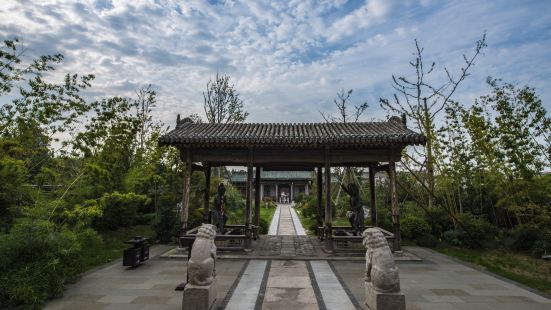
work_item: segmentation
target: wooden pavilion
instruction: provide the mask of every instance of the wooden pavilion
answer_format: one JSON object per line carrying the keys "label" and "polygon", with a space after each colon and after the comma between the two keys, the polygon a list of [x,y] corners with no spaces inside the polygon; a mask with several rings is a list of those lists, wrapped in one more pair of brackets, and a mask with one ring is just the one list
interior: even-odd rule
{"label": "wooden pavilion", "polygon": [[[187,164],[184,181],[183,206],[181,214],[182,234],[189,233],[187,227],[191,173],[193,169],[199,169],[205,172],[206,182],[210,184],[210,167],[243,165],[247,167],[245,223],[243,227],[243,238],[246,247],[250,247],[251,241],[259,224],[260,196],[260,168],[267,170],[317,170],[318,226],[322,227],[323,240],[328,251],[333,251],[333,234],[331,204],[331,167],[369,167],[371,221],[377,227],[377,212],[375,202],[375,172],[384,171],[389,173],[393,230],[393,250],[400,250],[400,221],[396,190],[396,162],[400,160],[402,152],[407,145],[423,145],[426,140],[425,136],[408,129],[404,117],[391,117],[387,122],[321,123],[279,124],[269,123],[221,124],[201,123],[193,123],[181,121],[178,115],[176,128],[158,139],[161,145],[172,145],[179,149],[181,158]],[[207,184],[205,193],[204,212],[204,222],[208,221],[210,192]],[[254,201],[255,215],[252,219],[253,168],[256,168],[255,179],[256,193]],[[325,206],[322,206],[322,196],[325,192]]]}

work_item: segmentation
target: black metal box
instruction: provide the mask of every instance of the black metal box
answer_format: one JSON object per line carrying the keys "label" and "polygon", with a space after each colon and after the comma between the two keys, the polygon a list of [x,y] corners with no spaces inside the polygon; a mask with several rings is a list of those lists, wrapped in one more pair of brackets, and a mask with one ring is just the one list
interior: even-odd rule
{"label": "black metal box", "polygon": [[[137,266],[139,265],[142,258],[142,249],[140,248],[129,248],[124,250],[123,259],[123,266]],[[149,250],[147,253],[148,257],[149,255]]]}

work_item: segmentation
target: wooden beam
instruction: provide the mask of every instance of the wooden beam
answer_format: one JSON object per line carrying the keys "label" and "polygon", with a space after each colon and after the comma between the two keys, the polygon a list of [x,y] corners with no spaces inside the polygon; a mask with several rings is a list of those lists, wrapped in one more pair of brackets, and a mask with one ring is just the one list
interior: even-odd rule
{"label": "wooden beam", "polygon": [[246,199],[245,222],[245,233],[248,238],[245,243],[245,248],[250,248],[251,242],[250,244],[251,232],[251,207],[252,185],[253,174],[252,157],[252,152],[249,152],[249,154],[247,157],[247,172],[246,195]]}
{"label": "wooden beam", "polygon": [[317,177],[316,181],[317,185],[317,226],[319,227],[323,226],[324,219],[322,218],[323,210],[322,200],[323,194],[323,182],[322,167],[318,165],[317,170]]}
{"label": "wooden beam", "polygon": [[391,197],[391,206],[393,229],[394,236],[393,251],[400,251],[401,249],[400,219],[399,210],[397,198],[396,181],[396,168],[394,162],[389,162],[389,174]]}
{"label": "wooden beam", "polygon": [[[325,164],[326,159],[330,161],[332,166],[366,166],[370,162],[387,162],[400,160],[402,147],[393,148],[389,148],[379,149],[352,149],[330,150],[294,149],[264,150],[266,149],[252,150],[254,158],[253,165],[281,167],[289,166],[302,167],[313,167]],[[205,161],[209,162],[213,165],[247,165],[248,154],[251,150],[243,149],[230,150],[226,149],[193,149],[192,159],[194,162],[201,161]],[[184,154],[188,149],[181,149]]]}
{"label": "wooden beam", "polygon": [[204,200],[203,223],[208,223],[210,222],[209,215],[210,210],[209,206],[210,200],[210,191],[211,169],[209,163],[205,163],[204,168],[205,179],[205,183]]}
{"label": "wooden beam", "polygon": [[328,158],[325,162],[325,192],[326,196],[325,207],[324,233],[324,239],[325,247],[328,252],[333,252],[332,235],[332,220],[331,197],[331,169],[330,171],[331,166]]}
{"label": "wooden beam", "polygon": [[255,182],[255,209],[254,222],[256,227],[256,233],[257,237],[259,235],[260,217],[260,203],[261,197],[260,197],[261,175],[261,169],[260,167],[256,167]]}
{"label": "wooden beam", "polygon": [[377,214],[376,201],[376,197],[375,186],[376,188],[375,179],[375,173],[376,175],[375,167],[375,163],[372,163],[369,168],[369,180],[370,196],[371,218],[371,225],[374,226],[378,226]]}
{"label": "wooden beam", "polygon": [[190,188],[192,169],[191,153],[186,151],[186,160],[185,158],[186,165],[186,169],[184,173],[183,188],[183,194],[182,207],[180,216],[181,226],[181,230],[180,234],[185,236],[187,229],[189,209]]}

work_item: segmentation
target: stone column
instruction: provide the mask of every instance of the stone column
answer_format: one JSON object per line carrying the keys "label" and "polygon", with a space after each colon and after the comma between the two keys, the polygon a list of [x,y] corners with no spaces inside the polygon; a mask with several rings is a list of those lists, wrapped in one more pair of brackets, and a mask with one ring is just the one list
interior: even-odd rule
{"label": "stone column", "polygon": [[252,164],[249,159],[247,167],[246,199],[245,222],[245,235],[246,233],[245,247],[246,249],[250,248],[251,242],[251,203],[252,191],[253,169]]}
{"label": "stone column", "polygon": [[278,183],[276,183],[275,186],[275,192],[276,190],[275,197],[276,203],[279,203],[279,194],[278,187]]}
{"label": "stone column", "polygon": [[186,164],[184,175],[183,186],[183,194],[182,207],[180,216],[181,224],[181,230],[180,235],[186,235],[188,227],[187,228],[188,222],[189,205],[190,193],[190,186],[192,170],[192,164],[190,150],[186,150],[185,160]]}
{"label": "stone column", "polygon": [[258,237],[259,232],[260,218],[260,208],[261,186],[261,168],[257,166],[256,168],[255,175],[255,206],[254,225],[257,227],[255,233]]}
{"label": "stone column", "polygon": [[330,163],[326,160],[325,167],[325,195],[326,193],[325,210],[324,233],[325,249],[329,252],[333,252],[332,233],[332,221],[331,198],[331,178]]}
{"label": "stone column", "polygon": [[396,167],[394,162],[389,162],[389,176],[391,196],[391,204],[392,218],[394,238],[393,249],[395,252],[401,250],[401,242],[400,223],[399,206],[398,208],[396,185]]}
{"label": "stone column", "polygon": [[290,202],[293,201],[294,197],[294,184],[295,183],[291,182],[290,191]]}
{"label": "stone column", "polygon": [[323,211],[322,206],[323,181],[322,172],[322,167],[320,166],[318,167],[317,168],[317,226],[320,227],[323,225],[322,215]]}
{"label": "stone column", "polygon": [[204,202],[203,223],[209,223],[209,211],[210,189],[211,169],[210,164],[206,163],[204,165],[205,183]]}
{"label": "stone column", "polygon": [[375,180],[375,165],[374,163],[370,163],[369,168],[369,180],[370,194],[371,220],[372,226],[378,226],[376,203]]}

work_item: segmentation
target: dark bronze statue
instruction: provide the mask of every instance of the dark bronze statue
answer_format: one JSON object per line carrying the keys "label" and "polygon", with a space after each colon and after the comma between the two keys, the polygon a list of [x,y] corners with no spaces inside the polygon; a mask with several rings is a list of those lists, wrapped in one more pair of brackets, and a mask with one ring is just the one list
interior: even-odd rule
{"label": "dark bronze statue", "polygon": [[224,226],[227,220],[227,216],[225,214],[225,206],[226,202],[225,189],[226,191],[224,184],[221,183],[218,187],[216,195],[214,201],[214,209],[212,214],[213,216],[213,225],[215,225],[219,233],[224,233]]}
{"label": "dark bronze statue", "polygon": [[342,189],[350,196],[350,211],[348,214],[348,218],[351,225],[354,230],[355,234],[361,234],[364,229],[364,213],[360,198],[359,188],[357,184],[353,183],[349,183],[347,187],[341,184]]}

